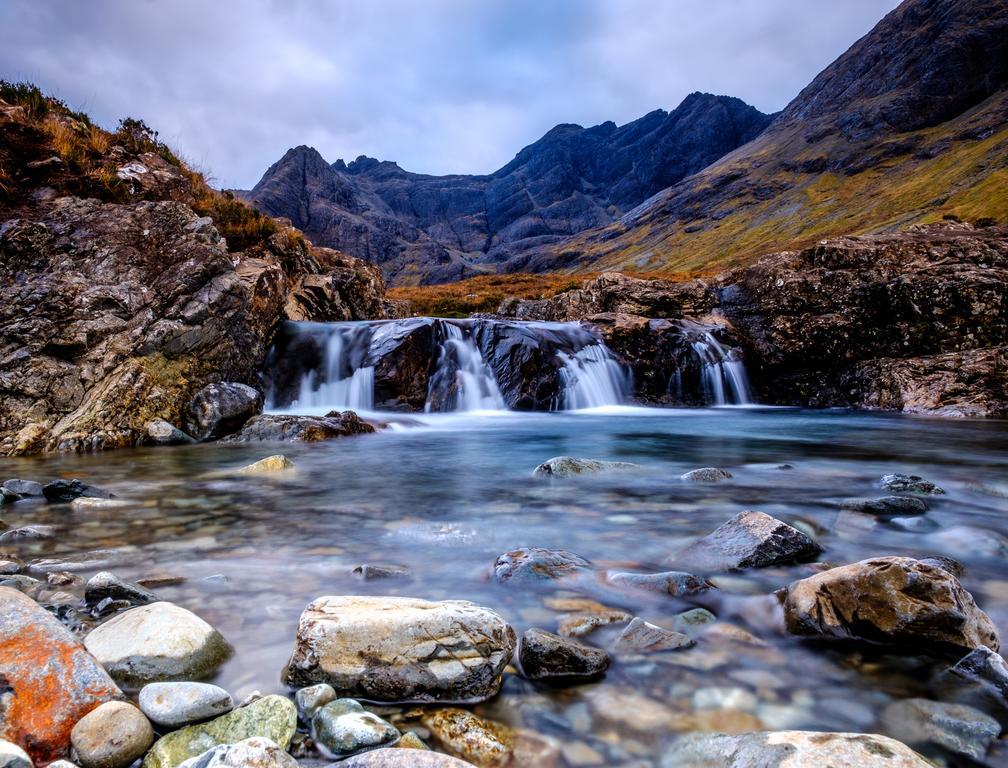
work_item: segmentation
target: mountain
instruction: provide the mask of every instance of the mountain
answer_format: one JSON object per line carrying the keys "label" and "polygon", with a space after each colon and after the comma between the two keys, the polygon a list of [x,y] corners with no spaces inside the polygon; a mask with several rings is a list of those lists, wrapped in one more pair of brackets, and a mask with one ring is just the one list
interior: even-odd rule
{"label": "mountain", "polygon": [[951,218],[1008,223],[1008,6],[1005,0],[906,0],[803,89],[759,137],[696,174],[683,179],[614,223],[549,248],[527,253],[505,265],[511,271],[634,269],[649,271],[706,269],[747,263],[772,250],[804,247],[834,235],[896,231],[909,225]]}
{"label": "mountain", "polygon": [[317,243],[380,264],[388,277],[397,283],[444,282],[498,269],[497,265],[532,251],[541,251],[586,230],[610,224],[638,204],[761,134],[772,119],[736,98],[694,92],[673,111],[656,110],[622,127],[609,122],[589,128],[567,124],[557,126],[495,173],[482,176],[432,176],[409,173],[394,163],[361,157],[349,164],[339,160],[329,166],[316,150],[303,146],[293,148],[268,170],[246,197],[269,215],[287,217]]}

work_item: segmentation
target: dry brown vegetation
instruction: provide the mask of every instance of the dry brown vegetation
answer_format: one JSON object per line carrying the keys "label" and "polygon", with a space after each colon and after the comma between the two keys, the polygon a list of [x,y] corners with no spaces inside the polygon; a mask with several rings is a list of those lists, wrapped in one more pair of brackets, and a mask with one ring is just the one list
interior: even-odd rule
{"label": "dry brown vegetation", "polygon": [[476,276],[459,282],[437,285],[392,287],[386,292],[390,299],[408,301],[413,314],[446,317],[465,317],[476,312],[495,312],[504,298],[513,297],[530,299],[547,298],[580,286],[589,275],[570,275],[516,273],[512,274]]}

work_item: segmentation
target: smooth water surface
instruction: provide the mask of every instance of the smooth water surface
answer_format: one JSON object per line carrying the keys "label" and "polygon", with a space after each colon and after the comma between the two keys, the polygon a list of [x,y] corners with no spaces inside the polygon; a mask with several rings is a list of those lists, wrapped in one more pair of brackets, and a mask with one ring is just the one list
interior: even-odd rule
{"label": "smooth water surface", "polygon": [[[254,690],[282,691],[279,675],[291,650],[299,612],[312,598],[328,594],[398,594],[435,599],[469,599],[496,609],[520,632],[531,625],[554,631],[560,613],[546,605],[550,598],[584,596],[556,587],[500,586],[488,578],[498,554],[523,545],[573,550],[601,567],[654,573],[678,549],[745,509],[758,509],[813,532],[825,549],[821,560],[839,564],[883,554],[954,556],[967,566],[963,581],[1005,636],[1008,631],[1008,426],[1003,422],[955,421],[853,413],[766,409],[653,410],[617,407],[576,413],[420,415],[375,435],[307,445],[206,445],[0,462],[0,475],[26,478],[77,477],[111,490],[130,504],[118,509],[81,509],[23,502],[1,510],[7,525],[50,524],[58,529],[57,539],[7,546],[26,560],[59,560],[45,567],[75,569],[85,576],[105,568],[131,579],[163,573],[185,577],[184,583],[157,589],[158,595],[194,610],[220,629],[237,651],[215,680],[239,698]],[[887,656],[873,650],[817,646],[783,635],[769,594],[814,570],[808,565],[744,572],[713,578],[720,589],[686,600],[633,592],[586,595],[668,627],[674,615],[698,604],[758,638],[758,643],[709,634],[688,650],[616,661],[602,682],[563,689],[541,688],[508,674],[503,694],[476,711],[555,740],[567,764],[655,765],[668,738],[688,730],[804,729],[878,731],[878,713],[892,698],[925,695],[934,662],[921,657]],[[888,472],[918,473],[945,488],[948,495],[928,499],[931,509],[923,517],[887,523],[839,507],[845,498],[881,496],[877,480]],[[542,461],[561,454],[636,462],[640,471],[553,481],[533,480],[532,469]],[[297,470],[273,477],[233,477],[223,472],[279,451],[294,461]],[[350,572],[361,563],[404,565],[413,573],[407,579],[363,581]],[[703,465],[726,467],[734,479],[713,485],[683,483],[679,474]],[[591,634],[586,641],[607,646],[619,628]]]}

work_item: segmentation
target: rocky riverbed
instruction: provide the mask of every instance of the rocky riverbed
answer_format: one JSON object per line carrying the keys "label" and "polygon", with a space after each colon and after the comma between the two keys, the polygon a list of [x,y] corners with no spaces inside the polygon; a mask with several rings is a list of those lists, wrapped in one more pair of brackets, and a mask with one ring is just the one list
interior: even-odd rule
{"label": "rocky riverbed", "polygon": [[427,416],[371,434],[314,444],[254,440],[124,450],[100,455],[4,460],[0,540],[0,661],[5,765],[70,760],[83,768],[257,765],[444,766],[999,765],[1007,756],[999,733],[1008,715],[1008,669],[998,652],[1008,616],[1008,594],[1001,565],[1007,550],[1008,447],[1001,424],[772,409],[672,410],[617,409],[609,414]]}

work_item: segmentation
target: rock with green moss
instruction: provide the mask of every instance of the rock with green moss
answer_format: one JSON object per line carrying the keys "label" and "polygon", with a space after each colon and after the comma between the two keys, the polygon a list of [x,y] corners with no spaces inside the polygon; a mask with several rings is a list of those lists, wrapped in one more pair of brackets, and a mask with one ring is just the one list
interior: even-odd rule
{"label": "rock with green moss", "polygon": [[168,734],[157,741],[144,758],[143,768],[176,768],[185,761],[197,756],[219,745],[233,744],[255,737],[268,739],[286,750],[296,730],[297,714],[295,705],[287,698],[277,695],[268,695],[228,714],[205,723],[190,726]]}

